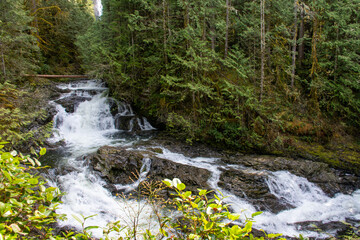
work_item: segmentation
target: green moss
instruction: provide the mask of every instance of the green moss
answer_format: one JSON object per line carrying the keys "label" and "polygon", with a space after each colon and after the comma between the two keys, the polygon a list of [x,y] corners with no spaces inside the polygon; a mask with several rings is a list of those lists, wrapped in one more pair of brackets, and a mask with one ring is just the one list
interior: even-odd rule
{"label": "green moss", "polygon": [[309,144],[301,141],[297,141],[296,144],[295,152],[302,157],[320,161],[328,164],[332,167],[341,169],[360,175],[360,146],[349,143],[350,144],[343,144],[339,145],[335,144],[323,145],[316,143]]}

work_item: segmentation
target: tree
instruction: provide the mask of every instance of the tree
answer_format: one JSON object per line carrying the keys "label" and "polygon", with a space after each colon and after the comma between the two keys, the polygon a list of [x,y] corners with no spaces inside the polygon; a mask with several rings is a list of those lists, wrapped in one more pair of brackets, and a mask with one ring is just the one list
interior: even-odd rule
{"label": "tree", "polygon": [[264,79],[265,75],[264,77],[265,59],[265,50],[266,46],[265,35],[265,0],[260,0],[261,20],[260,19],[261,23],[261,70],[260,89],[260,102],[262,101],[263,97]]}
{"label": "tree", "polygon": [[2,70],[0,77],[0,81],[3,82],[6,80],[18,81],[21,79],[21,75],[30,73],[37,69],[37,65],[36,67],[39,50],[36,44],[36,39],[31,34],[32,28],[30,25],[33,19],[27,10],[23,0],[4,0],[0,2],[0,49]]}

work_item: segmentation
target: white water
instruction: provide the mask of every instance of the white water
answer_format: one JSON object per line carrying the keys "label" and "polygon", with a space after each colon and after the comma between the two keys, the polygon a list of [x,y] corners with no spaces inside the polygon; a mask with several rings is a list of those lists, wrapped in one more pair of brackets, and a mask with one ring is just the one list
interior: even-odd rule
{"label": "white water", "polygon": [[[86,216],[97,215],[87,220],[85,226],[97,225],[95,226],[105,227],[107,223],[120,220],[123,226],[133,226],[133,221],[139,218],[139,227],[148,228],[153,228],[157,225],[152,220],[152,212],[150,206],[147,206],[144,202],[132,200],[126,200],[112,196],[110,192],[104,188],[105,182],[96,174],[89,169],[87,164],[81,156],[94,152],[101,146],[106,145],[131,145],[132,141],[125,138],[114,137],[118,133],[122,131],[115,129],[114,119],[110,112],[110,108],[108,102],[105,92],[108,89],[103,87],[101,82],[93,80],[59,86],[60,88],[73,90],[71,93],[63,94],[62,98],[73,95],[80,96],[91,96],[90,92],[99,92],[92,97],[91,100],[80,103],[73,113],[67,113],[61,105],[55,104],[58,112],[54,119],[54,137],[50,140],[54,143],[61,141],[65,141],[67,154],[57,165],[68,166],[72,171],[63,175],[55,175],[49,176],[51,184],[57,186],[66,193],[62,200],[63,201],[56,213],[67,215],[67,220],[59,223],[62,226],[71,225],[81,230],[81,225],[71,215],[82,216]],[[144,166],[141,177],[145,177],[149,167],[150,162],[144,158]],[[131,108],[125,105],[120,107],[124,108],[123,115],[133,115]],[[91,230],[95,237],[102,237],[102,229]],[[136,188],[138,183],[134,183],[134,185],[123,187],[130,190]]]}
{"label": "white water", "polygon": [[[105,227],[107,223],[119,220],[125,225],[131,226],[137,213],[141,208],[140,224],[147,228],[157,228],[152,219],[151,208],[143,202],[124,200],[113,196],[104,187],[106,183],[96,174],[89,169],[87,163],[81,156],[94,152],[100,147],[106,145],[115,145],[130,146],[135,141],[126,137],[119,137],[121,132],[115,128],[115,121],[110,111],[109,102],[105,94],[107,90],[100,82],[93,80],[74,84],[62,85],[61,88],[73,90],[69,93],[63,94],[62,98],[73,95],[88,97],[92,100],[81,102],[75,109],[74,113],[67,113],[62,106],[56,105],[58,112],[54,119],[55,133],[51,141],[55,142],[64,141],[66,145],[64,157],[58,161],[58,165],[67,166],[71,171],[58,175],[53,174],[49,177],[52,184],[57,186],[67,193],[62,199],[64,203],[60,206],[58,213],[67,215],[69,219],[59,224],[75,226],[80,230],[80,224],[73,218],[71,214],[88,216],[96,214],[96,216],[86,221],[86,226],[93,225]],[[209,170],[211,174],[208,184],[213,189],[221,191],[225,196],[229,196],[226,200],[236,212],[242,212],[243,217],[249,216],[256,211],[256,207],[252,206],[245,198],[239,198],[220,188],[218,184],[222,171],[226,169],[235,169],[239,171],[245,171],[264,176],[271,192],[281,201],[291,204],[294,208],[275,214],[267,211],[256,217],[254,227],[275,233],[279,232],[291,236],[297,236],[301,233],[305,236],[321,236],[317,233],[303,231],[294,225],[294,223],[308,221],[342,221],[348,217],[360,220],[360,189],[351,195],[338,194],[333,198],[327,197],[320,188],[304,179],[291,174],[285,171],[275,172],[259,171],[236,165],[223,165],[219,159],[202,157],[190,158],[178,153],[172,152],[162,147],[163,153],[157,156],[175,162]],[[146,176],[150,169],[151,163],[150,158],[144,158],[139,180],[130,185],[116,185],[117,189],[121,189],[127,192],[135,189]],[[118,107],[118,115],[125,116],[135,116],[130,106],[120,103]],[[137,121],[141,130],[150,130],[154,129],[146,119],[133,118],[132,122]],[[100,237],[103,230],[93,230],[95,236]]]}
{"label": "white water", "polygon": [[286,171],[271,172],[265,171],[258,171],[244,167],[231,165],[225,166],[219,164],[218,159],[212,158],[190,158],[183,155],[171,152],[163,148],[163,153],[157,156],[176,162],[209,170],[213,174],[208,181],[209,186],[216,190],[220,191],[224,196],[229,196],[224,200],[231,205],[235,212],[242,213],[242,220],[246,217],[250,217],[252,213],[256,212],[256,208],[249,203],[246,199],[235,196],[218,186],[218,182],[221,174],[221,169],[230,168],[266,176],[266,181],[271,193],[275,195],[278,199],[294,206],[294,208],[276,214],[269,212],[265,212],[255,217],[254,228],[263,229],[270,233],[282,233],[288,236],[298,237],[300,233],[305,237],[326,237],[326,235],[302,230],[293,224],[308,221],[318,221],[326,223],[333,221],[345,221],[345,218],[350,218],[360,220],[360,190],[355,191],[352,195],[337,194],[334,198],[327,197],[319,187],[302,177],[296,176]]}

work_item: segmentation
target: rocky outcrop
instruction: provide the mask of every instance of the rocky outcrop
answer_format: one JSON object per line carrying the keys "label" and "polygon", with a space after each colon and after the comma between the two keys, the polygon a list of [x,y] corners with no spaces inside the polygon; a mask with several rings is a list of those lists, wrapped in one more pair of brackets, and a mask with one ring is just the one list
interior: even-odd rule
{"label": "rocky outcrop", "polygon": [[259,211],[264,211],[266,210],[275,213],[277,213],[283,210],[293,207],[288,204],[282,202],[278,199],[271,193],[265,180],[267,176],[265,173],[259,172],[253,172],[237,170],[226,170],[221,174],[220,179],[218,185],[223,189],[230,192],[238,197],[247,199],[251,204],[257,207]]}
{"label": "rocky outcrop", "polygon": [[239,164],[257,170],[280,171],[285,170],[290,172],[295,175],[303,177],[319,186],[324,192],[330,196],[333,196],[337,193],[342,192],[340,193],[351,194],[356,189],[360,188],[360,181],[356,176],[350,175],[340,171],[337,171],[331,168],[325,163],[317,162],[301,159],[298,160],[289,158],[266,156],[254,156],[234,155],[223,158],[223,161],[227,164]]}
{"label": "rocky outcrop", "polygon": [[156,180],[160,181],[166,178],[171,179],[175,178],[179,178],[186,185],[188,190],[194,191],[198,188],[204,188],[209,189],[207,181],[210,177],[210,173],[208,170],[194,167],[192,166],[176,163],[169,160],[160,158],[154,156],[151,157],[152,161],[151,168],[149,173],[148,178],[152,180]]}
{"label": "rocky outcrop", "polygon": [[107,178],[111,183],[115,184],[119,183],[122,184],[131,184],[133,180],[136,180],[136,176],[140,171],[142,165],[142,161],[144,157],[140,152],[132,151],[128,151],[124,148],[120,147],[114,147],[104,146],[99,149],[96,154],[89,157],[90,162],[94,169],[100,172],[102,176]]}
{"label": "rocky outcrop", "polygon": [[139,174],[143,163],[144,158],[151,158],[151,166],[147,176],[149,180],[156,180],[160,181],[166,178],[172,179],[175,178],[179,178],[187,185],[189,190],[194,190],[199,187],[208,188],[207,181],[210,176],[210,172],[207,170],[194,167],[183,164],[173,162],[169,160],[154,156],[156,152],[150,151],[144,151],[132,150],[121,147],[115,147],[103,146],[95,154],[88,156],[88,159],[93,168],[101,173],[102,177],[108,179],[111,184],[131,184]]}
{"label": "rocky outcrop", "polygon": [[92,99],[88,97],[74,96],[71,96],[64,98],[54,101],[64,107],[66,112],[71,113],[73,113],[78,105],[82,102],[91,100]]}

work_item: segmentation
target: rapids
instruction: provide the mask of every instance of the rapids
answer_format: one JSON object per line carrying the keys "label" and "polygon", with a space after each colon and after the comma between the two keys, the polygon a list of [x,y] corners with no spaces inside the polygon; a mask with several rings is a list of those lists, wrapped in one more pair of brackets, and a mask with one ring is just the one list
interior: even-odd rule
{"label": "rapids", "polygon": [[[93,80],[88,80],[59,85],[60,89],[68,89],[69,93],[65,93],[59,98],[62,100],[74,96],[90,99],[75,103],[74,112],[67,112],[63,106],[55,101],[50,102],[57,108],[57,113],[54,119],[54,131],[53,136],[49,141],[53,144],[59,144],[57,148],[49,153],[47,163],[53,167],[47,175],[50,184],[58,187],[66,193],[63,197],[58,213],[67,215],[67,220],[59,222],[59,226],[71,226],[81,230],[81,225],[71,216],[88,216],[95,215],[85,222],[86,227],[94,225],[105,227],[107,223],[121,220],[122,224],[132,226],[135,221],[139,220],[139,227],[150,228],[155,232],[158,227],[153,219],[150,205],[149,207],[143,201],[127,200],[114,196],[107,190],[105,181],[100,177],[99,173],[93,170],[83,156],[96,152],[98,148],[105,145],[114,146],[130,146],[144,138],[149,139],[149,135],[142,136],[130,133],[136,123],[139,130],[145,132],[155,130],[145,118],[136,117],[130,106],[116,101],[107,97],[108,90],[101,81]],[[271,192],[281,201],[294,207],[275,214],[269,211],[255,217],[254,228],[276,233],[282,233],[287,236],[294,236],[323,237],[324,235],[301,228],[295,223],[310,221],[330,222],[335,221],[344,221],[348,218],[360,220],[360,190],[355,191],[352,195],[337,194],[332,198],[328,197],[319,187],[302,177],[296,176],[286,171],[271,172],[266,170],[260,171],[242,166],[228,165],[221,163],[219,159],[203,157],[191,158],[159,146],[163,150],[157,156],[175,162],[209,170],[212,174],[208,181],[208,185],[215,190],[221,191],[225,196],[229,196],[226,200],[235,212],[241,212],[243,216],[250,216],[257,208],[251,204],[246,197],[240,198],[223,189],[218,186],[221,173],[225,170],[230,168],[253,172],[266,176],[266,182]],[[137,187],[140,181],[144,180],[151,166],[151,159],[144,158],[139,180],[130,185],[116,185],[116,188],[128,192]],[[129,129],[119,129],[119,121],[126,118],[131,119],[129,123]],[[93,234],[97,237],[101,237],[102,229],[94,229]],[[111,105],[117,104],[117,113],[113,114]],[[140,211],[140,215],[136,214]]]}

